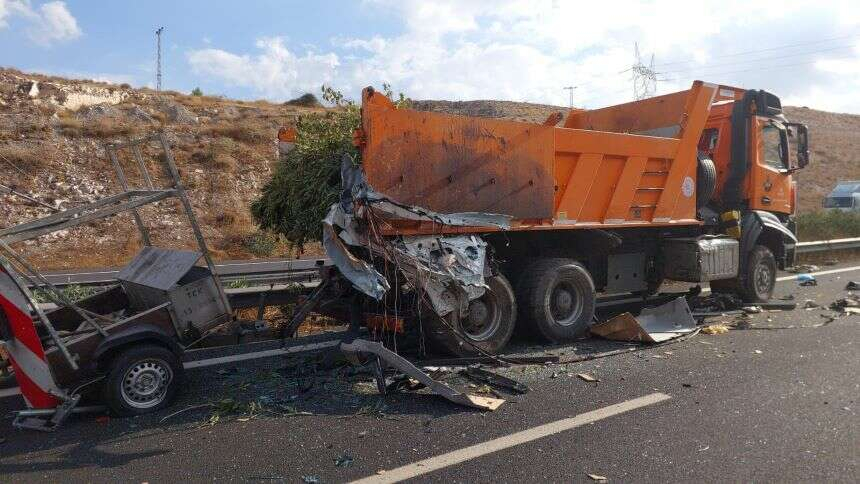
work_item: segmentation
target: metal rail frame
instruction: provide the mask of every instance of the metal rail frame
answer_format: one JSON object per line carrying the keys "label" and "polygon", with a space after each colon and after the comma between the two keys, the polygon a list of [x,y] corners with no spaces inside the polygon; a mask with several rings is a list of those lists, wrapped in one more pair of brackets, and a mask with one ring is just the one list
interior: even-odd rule
{"label": "metal rail frame", "polygon": [[[216,269],[175,163],[166,134],[159,132],[152,135],[122,143],[110,143],[105,145],[106,153],[114,169],[121,191],[117,194],[8,228],[0,230],[0,254],[5,254],[8,260],[23,270],[9,271],[61,353],[72,368],[77,369],[76,359],[56,331],[45,313],[41,309],[29,287],[46,290],[54,303],[72,309],[105,338],[108,332],[94,320],[103,319],[109,324],[117,323],[114,319],[90,312],[71,301],[41,273],[11,248],[11,244],[33,239],[51,233],[109,217],[124,212],[131,211],[142,242],[146,246],[151,246],[150,234],[137,208],[170,198],[178,199],[193,231],[196,242],[210,272],[216,275]],[[157,143],[164,156],[158,160],[170,186],[162,189],[156,188],[139,147],[149,143]],[[144,184],[142,188],[131,187],[120,160],[119,152],[126,149],[130,150]],[[227,295],[221,284],[216,284],[219,296],[228,314],[233,312]],[[121,321],[131,319],[122,317]]]}

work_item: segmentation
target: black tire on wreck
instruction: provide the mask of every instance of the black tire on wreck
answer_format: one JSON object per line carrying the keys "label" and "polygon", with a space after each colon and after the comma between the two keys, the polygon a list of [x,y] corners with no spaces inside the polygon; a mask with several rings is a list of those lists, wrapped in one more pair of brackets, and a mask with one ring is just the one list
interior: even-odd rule
{"label": "black tire on wreck", "polygon": [[517,287],[517,298],[520,310],[519,320],[524,329],[551,342],[567,342],[583,336],[589,329],[594,316],[596,300],[596,293],[594,283],[588,270],[580,263],[570,259],[558,258],[537,260],[523,272]]}
{"label": "black tire on wreck", "polygon": [[143,344],[139,346],[132,346],[115,355],[105,366],[109,369],[103,383],[103,400],[115,416],[133,416],[158,411],[170,405],[177,394],[183,378],[183,366],[176,354],[164,347],[150,344]]}
{"label": "black tire on wreck", "polygon": [[483,352],[495,354],[501,351],[509,341],[515,327],[517,310],[514,292],[508,281],[502,274],[486,278],[487,288],[483,296],[469,303],[469,312],[461,317],[460,311],[456,309],[443,317],[437,316],[427,304],[423,305],[422,321],[424,333],[428,340],[436,346],[457,356],[472,356],[479,355]]}

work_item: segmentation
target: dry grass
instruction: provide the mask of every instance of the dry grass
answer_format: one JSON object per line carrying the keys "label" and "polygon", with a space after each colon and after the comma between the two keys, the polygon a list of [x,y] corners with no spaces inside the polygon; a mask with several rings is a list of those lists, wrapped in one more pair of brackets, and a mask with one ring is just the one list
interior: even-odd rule
{"label": "dry grass", "polygon": [[9,163],[24,171],[31,173],[46,167],[53,163],[56,156],[56,151],[52,146],[42,144],[34,145],[19,143],[13,144],[0,144],[0,165],[4,171],[8,168]]}
{"label": "dry grass", "polygon": [[274,139],[272,127],[267,123],[254,122],[248,118],[241,121],[233,123],[227,123],[223,122],[213,126],[208,127],[208,133],[215,138],[221,138],[225,137],[239,142],[252,144],[259,143],[263,143]]}

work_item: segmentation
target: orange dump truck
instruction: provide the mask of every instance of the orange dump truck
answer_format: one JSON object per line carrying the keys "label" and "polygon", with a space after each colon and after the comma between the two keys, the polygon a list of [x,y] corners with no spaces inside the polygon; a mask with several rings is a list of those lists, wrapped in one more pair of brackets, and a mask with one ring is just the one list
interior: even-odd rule
{"label": "orange dump truck", "polygon": [[[593,321],[596,293],[653,293],[665,279],[710,283],[714,290],[735,292],[748,301],[766,301],[773,292],[777,268],[792,264],[796,239],[792,216],[796,207],[796,186],[790,174],[808,164],[807,126],[786,121],[778,97],[761,90],[747,90],[695,81],[689,90],[595,110],[572,110],[566,118],[556,115],[539,124],[399,109],[385,96],[369,87],[363,91],[361,125],[354,138],[361,151],[364,190],[351,190],[358,208],[352,212],[359,221],[343,240],[354,246],[357,233],[370,238],[362,257],[388,281],[394,282],[390,267],[382,268],[374,253],[396,266],[414,286],[426,289],[417,306],[437,314],[420,316],[425,332],[455,353],[496,352],[506,344],[516,323],[556,343],[581,336]],[[464,275],[471,260],[482,271],[480,285]],[[431,289],[424,278],[447,273],[452,276]],[[391,283],[383,291],[400,292],[403,285]]]}

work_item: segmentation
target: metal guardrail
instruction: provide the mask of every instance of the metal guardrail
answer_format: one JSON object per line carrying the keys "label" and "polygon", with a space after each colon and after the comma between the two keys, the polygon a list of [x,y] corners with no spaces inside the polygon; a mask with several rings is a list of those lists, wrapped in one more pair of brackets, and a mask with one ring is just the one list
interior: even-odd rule
{"label": "metal guardrail", "polygon": [[[229,261],[215,264],[216,273],[224,283],[243,280],[248,281],[249,285],[309,281],[315,279],[319,268],[331,263],[329,259],[322,257],[311,259],[288,259]],[[119,269],[115,268],[59,271],[45,274],[49,281],[56,285],[78,284],[85,285],[95,285],[113,282]],[[860,249],[860,237],[801,242],[796,245],[796,253],[801,254],[839,250]]]}
{"label": "metal guardrail", "polygon": [[800,254],[826,251],[856,249],[860,249],[860,237],[848,238],[816,241],[800,242],[796,245],[796,253]]}

